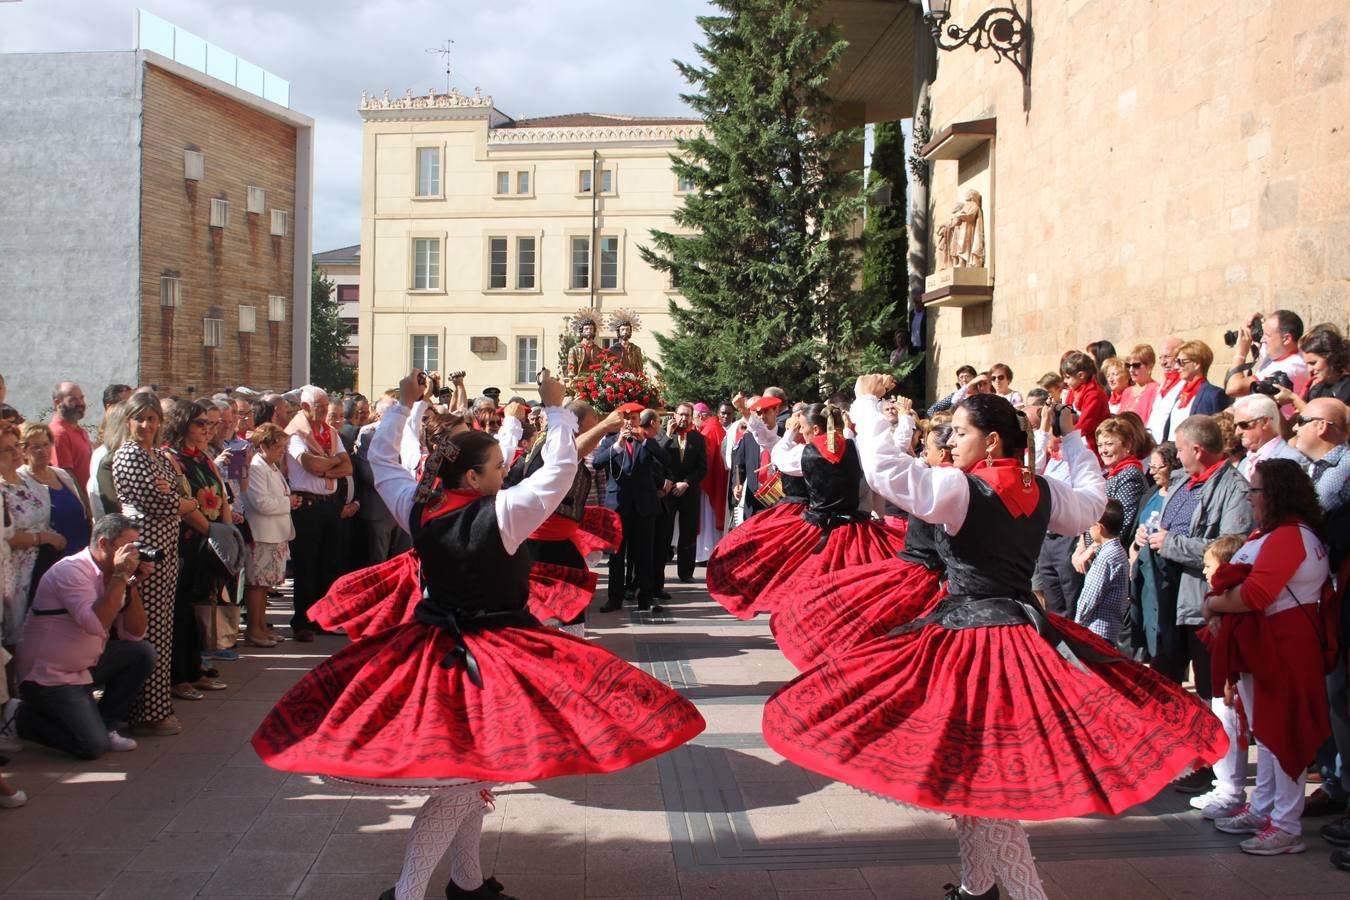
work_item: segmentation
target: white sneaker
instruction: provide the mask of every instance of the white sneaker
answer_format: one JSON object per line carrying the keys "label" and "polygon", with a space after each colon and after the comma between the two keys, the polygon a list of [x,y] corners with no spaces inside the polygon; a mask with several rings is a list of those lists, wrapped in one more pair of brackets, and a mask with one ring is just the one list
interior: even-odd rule
{"label": "white sneaker", "polygon": [[1265,856],[1300,853],[1304,852],[1306,848],[1301,836],[1286,832],[1272,825],[1268,825],[1254,837],[1245,840],[1240,843],[1240,849],[1246,853]]}
{"label": "white sneaker", "polygon": [[1203,818],[1211,820],[1231,817],[1237,814],[1245,804],[1245,799],[1242,795],[1235,796],[1218,788],[1205,794],[1190,799],[1190,805],[1200,811]]}
{"label": "white sneaker", "polygon": [[108,750],[115,752],[128,752],[137,749],[138,744],[135,740],[121,735],[115,730],[110,730],[108,733],[109,745]]}
{"label": "white sneaker", "polygon": [[0,794],[0,808],[16,808],[24,806],[28,799],[26,793],[22,790],[18,790],[9,795]]}
{"label": "white sneaker", "polygon": [[1243,804],[1233,815],[1216,819],[1214,824],[1218,830],[1230,834],[1259,834],[1269,827],[1269,820],[1267,816],[1256,814],[1247,804]]}

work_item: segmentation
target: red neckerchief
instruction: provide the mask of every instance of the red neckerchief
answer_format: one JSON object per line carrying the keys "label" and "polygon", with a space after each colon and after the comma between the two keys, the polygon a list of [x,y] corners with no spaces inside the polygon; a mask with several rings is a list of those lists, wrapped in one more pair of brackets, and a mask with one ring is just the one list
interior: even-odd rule
{"label": "red neckerchief", "polygon": [[459,489],[443,492],[437,501],[424,507],[421,518],[421,523],[424,527],[430,521],[467,506],[484,495],[474,490]]}
{"label": "red neckerchief", "polygon": [[1164,394],[1171,390],[1180,379],[1180,375],[1178,371],[1170,370],[1164,373],[1160,389],[1160,393]]}
{"label": "red neckerchief", "polygon": [[1144,468],[1140,460],[1136,457],[1131,455],[1114,464],[1106,473],[1106,478],[1111,478],[1128,468],[1132,467],[1139,468],[1142,472]]}
{"label": "red neckerchief", "polygon": [[1031,479],[1028,485],[1024,479],[1027,473],[1017,460],[1010,458],[1003,458],[995,460],[977,463],[970,475],[980,478],[989,484],[1014,518],[1029,516],[1035,511],[1039,501],[1039,486],[1035,479]]}
{"label": "red neckerchief", "polygon": [[1184,408],[1188,406],[1198,392],[1200,388],[1205,382],[1205,377],[1199,374],[1197,377],[1183,386],[1176,402],[1176,408]]}
{"label": "red neckerchief", "polygon": [[1280,362],[1292,356],[1294,351],[1292,351],[1282,356],[1278,357],[1273,357],[1269,358],[1268,362]]}
{"label": "red neckerchief", "polygon": [[1207,482],[1220,468],[1228,464],[1226,456],[1215,463],[1198,476],[1192,476],[1187,483],[1187,487],[1192,489]]}
{"label": "red neckerchief", "polygon": [[1076,394],[1076,389],[1066,386],[1062,392],[1062,403],[1064,405],[1076,408],[1074,401]]}
{"label": "red neckerchief", "polygon": [[[1250,574],[1253,568],[1251,564],[1225,562],[1219,565],[1209,580],[1210,590],[1206,593],[1206,597],[1216,597],[1241,584]],[[1248,540],[1254,539],[1261,534],[1258,530]]]}
{"label": "red neckerchief", "polygon": [[836,448],[833,452],[828,447],[829,442],[828,435],[823,434],[812,437],[811,442],[819,451],[823,457],[833,464],[838,464],[842,459],[845,449],[845,440],[841,435],[836,435]]}
{"label": "red neckerchief", "polygon": [[1113,390],[1108,397],[1108,402],[1113,405],[1119,406],[1124,400],[1125,389],[1118,390]]}
{"label": "red neckerchief", "polygon": [[311,423],[311,430],[322,451],[329,454],[332,450],[331,435],[331,429],[324,420],[316,423]]}

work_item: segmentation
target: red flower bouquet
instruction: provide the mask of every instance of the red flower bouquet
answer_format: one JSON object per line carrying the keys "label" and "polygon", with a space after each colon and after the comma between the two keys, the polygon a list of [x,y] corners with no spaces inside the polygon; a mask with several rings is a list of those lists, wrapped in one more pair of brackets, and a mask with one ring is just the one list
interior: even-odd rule
{"label": "red flower bouquet", "polygon": [[658,376],[633,373],[622,368],[616,356],[608,350],[599,350],[595,361],[585,370],[572,377],[569,384],[570,393],[576,398],[589,402],[597,411],[603,415],[626,403],[635,402],[652,409],[661,408],[664,386]]}

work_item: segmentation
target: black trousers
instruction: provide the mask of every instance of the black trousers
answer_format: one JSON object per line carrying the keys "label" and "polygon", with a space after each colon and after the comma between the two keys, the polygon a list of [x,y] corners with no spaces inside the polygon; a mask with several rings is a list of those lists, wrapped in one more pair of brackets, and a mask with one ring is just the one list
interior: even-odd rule
{"label": "black trousers", "polygon": [[623,531],[623,540],[618,552],[611,557],[609,567],[609,589],[611,601],[623,598],[625,586],[631,581],[639,599],[650,599],[655,592],[654,565],[655,531],[658,517],[654,515],[646,516],[635,514],[621,515]]}
{"label": "black trousers", "polygon": [[[1158,652],[1150,662],[1151,667],[1160,674],[1177,684],[1184,683],[1188,665],[1194,669],[1194,682],[1197,695],[1206,702],[1214,697],[1211,672],[1211,655],[1209,649],[1199,638],[1204,626],[1181,625],[1176,627],[1178,632],[1176,641],[1159,641]],[[1164,643],[1176,645],[1175,649],[1164,649]]]}
{"label": "black trousers", "polygon": [[341,558],[340,539],[341,506],[337,499],[313,499],[307,496],[302,505],[291,513],[296,535],[290,543],[294,593],[294,610],[290,625],[294,629],[314,630],[316,626],[307,617],[308,609],[323,596],[340,573]]}
{"label": "black trousers", "polygon": [[1076,535],[1065,536],[1049,533],[1043,542],[1037,564],[1047,611],[1072,619],[1083,587],[1085,576],[1075,571],[1072,565],[1072,550]]}
{"label": "black trousers", "polygon": [[[657,594],[665,590],[665,568],[670,559],[671,540],[676,539],[676,554],[678,576],[683,580],[692,579],[694,571],[697,539],[700,516],[700,499],[702,494],[697,485],[693,485],[679,498],[666,497],[670,506],[659,516],[654,546],[654,586]],[[675,538],[678,518],[678,539]]]}

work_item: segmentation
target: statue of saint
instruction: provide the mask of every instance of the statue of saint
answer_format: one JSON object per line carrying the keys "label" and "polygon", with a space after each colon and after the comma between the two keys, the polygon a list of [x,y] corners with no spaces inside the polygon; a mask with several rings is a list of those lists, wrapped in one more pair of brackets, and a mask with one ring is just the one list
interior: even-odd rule
{"label": "statue of saint", "polygon": [[935,261],[934,273],[953,268],[952,249],[951,243],[952,239],[953,222],[964,204],[957,203],[952,209],[947,220],[938,225],[935,232]]}
{"label": "statue of saint", "polygon": [[985,246],[984,225],[981,194],[972,189],[966,192],[964,202],[955,210],[950,222],[949,251],[953,267],[985,267]]}
{"label": "statue of saint", "polygon": [[617,340],[610,348],[610,352],[617,358],[619,368],[640,375],[644,374],[644,354],[640,347],[631,341],[633,332],[640,327],[640,318],[636,313],[625,309],[618,309],[610,314],[609,325],[614,330]]}
{"label": "statue of saint", "polygon": [[590,365],[596,362],[600,347],[595,342],[600,320],[594,311],[587,309],[581,309],[573,317],[573,328],[578,332],[579,340],[568,352],[567,358],[566,375],[572,377],[588,371]]}

